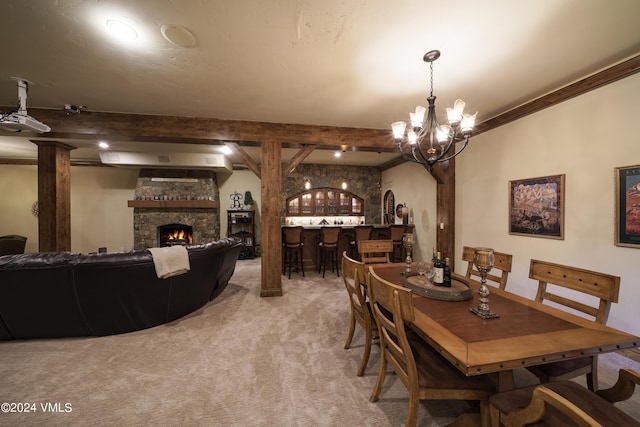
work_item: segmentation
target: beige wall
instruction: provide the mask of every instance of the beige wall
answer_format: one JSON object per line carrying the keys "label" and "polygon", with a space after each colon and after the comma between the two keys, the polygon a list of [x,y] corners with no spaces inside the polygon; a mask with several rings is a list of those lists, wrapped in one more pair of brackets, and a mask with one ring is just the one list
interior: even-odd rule
{"label": "beige wall", "polygon": [[[133,209],[127,207],[127,200],[132,198],[139,169],[73,166],[71,170],[71,250],[79,252],[97,252],[99,247],[107,247],[109,251],[133,249]],[[4,195],[0,208],[0,234],[18,234],[28,236],[25,252],[38,252],[38,225],[37,218],[31,214],[31,206],[37,199],[37,167],[21,165],[0,165],[1,178],[0,183],[0,194]]]}
{"label": "beige wall", "polygon": [[38,219],[31,213],[32,205],[38,199],[37,178],[37,166],[15,165],[0,165],[0,235],[15,234],[26,236],[27,240],[25,252],[38,252]]}
{"label": "beige wall", "polygon": [[133,208],[127,207],[127,200],[132,200],[139,171],[135,168],[85,167],[72,167],[71,174],[71,243],[73,251],[86,252],[96,252],[99,247],[106,247],[110,251],[128,250],[133,249]]}
{"label": "beige wall", "polygon": [[[637,118],[639,110],[640,75],[635,75],[473,138],[469,146],[456,162],[456,269],[459,273],[466,267],[460,259],[463,246],[488,246],[514,255],[514,266],[507,285],[509,290],[528,297],[534,297],[536,283],[528,278],[529,262],[533,258],[619,275],[621,279],[620,300],[613,307],[607,324],[640,336],[640,324],[637,320],[637,312],[640,305],[640,249],[618,247],[614,245],[615,197],[614,167],[640,165],[640,122]],[[556,174],[566,174],[565,238],[560,240],[508,235],[508,184],[510,180]],[[423,197],[435,198],[434,191],[423,191],[421,174],[414,174],[417,185],[397,186],[395,177],[402,174],[394,169],[383,173],[383,182],[393,181],[391,188],[396,194],[396,201],[412,200],[414,205]],[[432,227],[418,227],[418,240],[431,238]]]}
{"label": "beige wall", "polygon": [[[382,172],[382,196],[390,189],[394,194],[396,205],[406,203],[415,224],[414,238],[415,244],[413,256],[413,260],[430,260],[436,240],[437,201],[436,194],[436,182],[421,164],[406,163]],[[401,223],[400,219],[396,217],[396,222]]]}

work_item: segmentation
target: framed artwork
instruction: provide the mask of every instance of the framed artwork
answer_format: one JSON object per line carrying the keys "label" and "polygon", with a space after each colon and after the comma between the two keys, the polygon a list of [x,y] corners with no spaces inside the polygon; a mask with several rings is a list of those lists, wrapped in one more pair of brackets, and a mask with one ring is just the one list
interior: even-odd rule
{"label": "framed artwork", "polygon": [[616,186],[616,231],[615,244],[618,246],[640,248],[640,165],[615,168]]}
{"label": "framed artwork", "polygon": [[509,181],[509,234],[564,240],[564,212],[565,174],[542,177]]}

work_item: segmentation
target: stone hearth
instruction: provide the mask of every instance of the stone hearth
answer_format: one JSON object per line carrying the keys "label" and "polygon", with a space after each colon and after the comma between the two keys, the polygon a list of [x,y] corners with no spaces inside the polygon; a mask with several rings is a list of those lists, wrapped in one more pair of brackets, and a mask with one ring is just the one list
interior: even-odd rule
{"label": "stone hearth", "polygon": [[200,244],[220,239],[220,217],[218,208],[211,207],[213,201],[219,201],[217,181],[215,172],[204,170],[161,169],[141,169],[137,182],[133,201],[129,204],[134,206],[134,249],[141,249],[160,246],[158,227],[169,224],[184,224],[192,227],[193,244]]}

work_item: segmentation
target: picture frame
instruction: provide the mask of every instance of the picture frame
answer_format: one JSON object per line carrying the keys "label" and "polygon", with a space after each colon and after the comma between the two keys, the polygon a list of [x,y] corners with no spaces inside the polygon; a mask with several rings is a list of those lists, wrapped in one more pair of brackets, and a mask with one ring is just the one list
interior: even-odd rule
{"label": "picture frame", "polygon": [[615,167],[615,191],[616,195],[615,210],[615,216],[616,222],[615,231],[615,246],[640,248],[640,165]]}
{"label": "picture frame", "polygon": [[509,182],[509,234],[514,235],[564,240],[564,218],[565,208],[564,204],[565,186],[565,174],[514,180]]}

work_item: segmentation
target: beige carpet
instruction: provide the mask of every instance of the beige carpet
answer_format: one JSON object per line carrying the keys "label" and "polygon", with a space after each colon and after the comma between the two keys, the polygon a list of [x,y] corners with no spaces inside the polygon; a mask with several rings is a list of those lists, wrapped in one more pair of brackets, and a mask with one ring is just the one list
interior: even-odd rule
{"label": "beige carpet", "polygon": [[[171,324],[124,335],[96,338],[41,340],[0,343],[0,402],[35,403],[35,413],[0,413],[0,426],[179,426],[402,426],[406,412],[407,394],[401,383],[390,374],[379,403],[369,403],[368,398],[373,386],[378,362],[378,352],[375,346],[366,374],[360,378],[355,375],[363,348],[363,333],[359,331],[352,349],[344,350],[349,317],[348,299],[341,280],[329,272],[324,280],[313,271],[304,279],[294,273],[291,280],[283,278],[284,297],[260,298],[260,259],[240,261],[229,286],[216,300],[197,312]],[[466,402],[421,402],[418,425],[445,426],[468,407]],[[601,382],[603,386],[611,382],[620,365],[640,370],[640,364],[616,353],[601,358]],[[640,391],[623,406],[640,419]],[[40,404],[58,404],[59,412],[45,412]],[[521,374],[517,376],[520,383],[531,380]]]}

